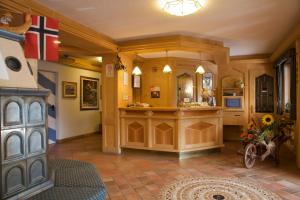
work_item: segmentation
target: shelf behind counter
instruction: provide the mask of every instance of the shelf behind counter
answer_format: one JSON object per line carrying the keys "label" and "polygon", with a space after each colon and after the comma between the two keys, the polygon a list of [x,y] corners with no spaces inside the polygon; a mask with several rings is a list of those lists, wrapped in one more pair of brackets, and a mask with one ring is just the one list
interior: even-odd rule
{"label": "shelf behind counter", "polygon": [[124,148],[150,150],[172,152],[187,152],[205,150],[219,148],[223,147],[223,112],[221,107],[212,107],[206,106],[208,107],[123,107],[119,108],[120,112],[120,119],[121,127],[120,131],[121,137],[121,147]]}

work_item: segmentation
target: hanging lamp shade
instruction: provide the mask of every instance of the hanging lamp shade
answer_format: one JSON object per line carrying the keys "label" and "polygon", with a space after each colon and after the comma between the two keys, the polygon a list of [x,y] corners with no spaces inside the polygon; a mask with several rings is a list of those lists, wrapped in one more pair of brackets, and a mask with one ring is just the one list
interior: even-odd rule
{"label": "hanging lamp shade", "polygon": [[[166,64],[163,69],[163,73],[171,73],[172,71],[171,67],[169,66],[171,65]],[[168,50],[166,50],[166,54],[167,64],[168,62]]]}
{"label": "hanging lamp shade", "polygon": [[135,66],[132,72],[132,74],[137,76],[142,74],[142,73],[139,67],[137,66]]}
{"label": "hanging lamp shade", "polygon": [[199,65],[197,68],[195,73],[202,74],[206,73],[205,72],[205,70],[202,65]]}
{"label": "hanging lamp shade", "polygon": [[167,64],[166,64],[163,69],[163,73],[171,73],[172,71],[171,67]]}

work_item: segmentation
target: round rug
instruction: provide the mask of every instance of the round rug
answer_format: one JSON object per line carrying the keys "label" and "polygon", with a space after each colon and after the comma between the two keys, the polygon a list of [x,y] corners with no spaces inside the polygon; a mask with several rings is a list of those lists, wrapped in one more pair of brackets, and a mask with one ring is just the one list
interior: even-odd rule
{"label": "round rug", "polygon": [[202,177],[192,178],[192,177],[176,181],[172,183],[167,185],[161,190],[160,199],[163,200],[281,200],[281,198],[275,194],[271,192],[266,191],[259,187],[251,183],[232,178],[208,177]]}

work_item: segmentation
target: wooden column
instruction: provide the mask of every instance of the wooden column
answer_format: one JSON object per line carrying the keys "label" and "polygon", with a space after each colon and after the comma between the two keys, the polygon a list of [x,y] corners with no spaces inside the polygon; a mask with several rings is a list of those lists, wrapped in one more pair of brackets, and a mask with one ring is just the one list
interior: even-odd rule
{"label": "wooden column", "polygon": [[116,54],[108,54],[103,56],[102,86],[102,121],[103,143],[103,148],[102,146],[104,152],[121,153],[120,142],[120,134],[119,107],[121,106],[125,106],[129,103],[132,103],[132,92],[131,81],[132,63],[133,57],[129,55],[124,54],[120,54],[121,59],[123,63],[127,68],[128,78],[128,85],[124,84],[124,70],[116,71],[113,66],[113,71],[110,70],[116,61]]}

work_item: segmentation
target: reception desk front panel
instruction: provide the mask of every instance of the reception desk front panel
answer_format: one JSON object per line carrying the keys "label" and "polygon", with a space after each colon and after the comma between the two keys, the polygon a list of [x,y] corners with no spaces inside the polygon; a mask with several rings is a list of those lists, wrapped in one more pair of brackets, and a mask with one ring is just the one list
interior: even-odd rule
{"label": "reception desk front panel", "polygon": [[223,115],[222,110],[218,107],[192,108],[161,108],[156,107],[152,108],[120,108],[121,138],[121,146],[124,148],[129,148],[151,150],[175,152],[184,152],[202,150],[206,149],[219,148],[223,146]]}

